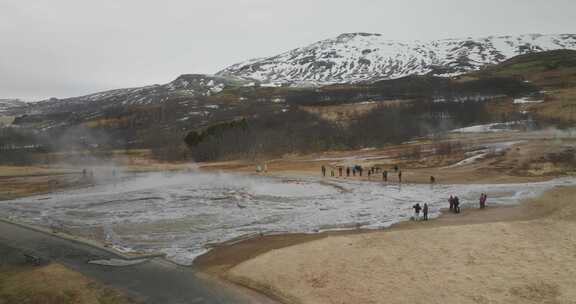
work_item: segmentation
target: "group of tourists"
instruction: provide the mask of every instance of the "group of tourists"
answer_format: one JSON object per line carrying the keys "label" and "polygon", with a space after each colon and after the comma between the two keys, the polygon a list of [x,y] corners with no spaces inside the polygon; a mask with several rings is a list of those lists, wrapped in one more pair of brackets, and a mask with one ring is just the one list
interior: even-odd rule
{"label": "group of tourists", "polygon": [[[452,212],[456,213],[460,213],[460,200],[457,196],[453,196],[451,195],[448,201],[449,201],[449,210]],[[482,209],[486,208],[487,194],[485,193],[481,193],[479,200],[479,208]]]}
{"label": "group of tourists", "polygon": [[[337,171],[338,177],[355,177],[357,176],[362,177],[366,169],[366,176],[370,179],[374,176],[381,175],[383,181],[388,183],[388,171],[380,167],[376,167],[374,166],[366,168],[362,166],[358,165],[348,166],[344,168],[343,166],[338,166]],[[324,165],[321,166],[321,173],[324,178],[330,173],[330,177],[336,177],[336,172],[334,167],[330,167],[330,172],[328,172],[328,168]],[[398,177],[398,182],[402,183],[402,172],[396,164],[393,168]]]}
{"label": "group of tourists", "polygon": [[[418,203],[413,205],[414,213],[413,219],[417,221],[421,219],[424,220],[428,220],[428,204],[426,203],[422,206]],[[460,201],[459,197],[455,195],[451,195],[448,200],[449,204],[449,211],[457,214],[461,212]],[[479,208],[482,209],[486,208],[487,194],[485,193],[481,193],[479,201]],[[420,218],[421,211],[423,216]]]}
{"label": "group of tourists", "polygon": [[[384,182],[388,182],[388,171],[383,169],[380,167],[368,167],[366,168],[358,165],[344,167],[340,166],[336,167],[338,176],[341,177],[345,176],[348,177],[357,175],[362,177],[364,172],[367,172],[367,176],[369,179],[373,176],[380,174]],[[427,203],[421,204],[417,203],[411,207],[414,209],[414,214],[413,219],[417,221],[422,220],[427,221],[428,219],[429,207]],[[450,195],[448,200],[449,204],[449,211],[458,215],[461,212],[460,199],[457,195]],[[486,208],[487,197],[486,193],[481,193],[479,201],[479,208],[482,209]],[[402,184],[402,171],[396,164],[391,168],[398,175],[398,182]],[[324,164],[321,167],[322,176],[326,177],[328,173],[328,169]],[[335,178],[336,174],[335,167],[330,167],[330,176]],[[430,176],[430,184],[433,185],[437,182],[435,176]]]}
{"label": "group of tourists", "polygon": [[[428,220],[428,216],[429,208],[427,203],[423,203],[425,204],[422,206],[418,203],[414,205],[413,206],[414,211],[414,215],[413,219],[416,221],[422,220],[426,221]],[[422,210],[422,218],[420,218],[420,213]]]}
{"label": "group of tourists", "polygon": [[449,202],[449,210],[454,213],[460,213],[460,198],[459,200],[458,196],[453,196],[451,195],[448,200]]}

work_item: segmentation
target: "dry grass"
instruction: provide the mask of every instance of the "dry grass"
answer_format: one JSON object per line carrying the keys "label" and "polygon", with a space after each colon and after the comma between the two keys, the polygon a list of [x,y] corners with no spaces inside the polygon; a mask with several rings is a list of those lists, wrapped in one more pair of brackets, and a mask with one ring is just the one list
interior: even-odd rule
{"label": "dry grass", "polygon": [[67,174],[65,175],[54,175],[26,176],[4,177],[0,178],[0,200],[13,199],[28,196],[48,193],[74,187],[80,187],[88,185],[89,181],[81,178],[74,174]]}
{"label": "dry grass", "polygon": [[528,110],[536,114],[541,117],[569,123],[576,122],[576,88],[572,88],[568,89],[551,91],[547,93],[548,97],[545,103],[535,104],[529,107]]}
{"label": "dry grass", "polygon": [[345,124],[349,123],[352,120],[381,106],[396,105],[396,104],[410,102],[405,100],[386,100],[369,103],[360,103],[336,105],[320,106],[302,106],[299,108],[309,113],[317,115],[318,117],[327,121]]}
{"label": "dry grass", "polygon": [[51,264],[44,266],[37,267],[21,266],[2,266],[0,274],[0,303],[5,304],[66,304],[70,303],[87,304],[124,304],[135,303],[119,292],[103,286],[76,272],[70,270],[59,264]]}
{"label": "dry grass", "polygon": [[120,125],[121,124],[126,124],[131,119],[128,117],[125,117],[121,118],[105,118],[89,121],[84,123],[84,127],[85,126],[89,128],[106,127],[116,127]]}
{"label": "dry grass", "polygon": [[24,176],[51,175],[67,173],[73,172],[72,170],[65,168],[55,168],[40,166],[0,166],[0,177],[4,177],[11,176],[9,177]]}

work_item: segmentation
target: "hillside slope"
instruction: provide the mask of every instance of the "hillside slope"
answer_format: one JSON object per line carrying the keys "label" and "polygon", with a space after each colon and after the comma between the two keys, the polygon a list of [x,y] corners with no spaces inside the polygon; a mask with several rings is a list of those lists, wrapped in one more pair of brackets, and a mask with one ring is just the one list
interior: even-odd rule
{"label": "hillside slope", "polygon": [[18,99],[0,99],[0,114],[2,114],[11,110],[15,108],[25,107],[26,103]]}
{"label": "hillside slope", "polygon": [[497,65],[491,66],[476,73],[473,73],[468,76],[481,78],[484,77],[512,77],[533,83],[544,89],[556,89],[572,87],[576,86],[576,50],[553,50],[553,51],[534,53],[517,56],[501,63]]}
{"label": "hillside slope", "polygon": [[[564,83],[576,75],[572,64],[576,56],[575,51],[549,51],[541,53],[519,56],[494,66],[455,77],[441,77],[430,75],[413,75],[400,78],[366,83],[355,83],[332,85],[315,88],[258,86],[245,81],[200,75],[185,75],[168,84],[132,89],[116,90],[79,97],[38,103],[24,109],[26,114],[18,116],[13,122],[15,132],[30,132],[30,141],[7,142],[7,149],[41,146],[56,150],[87,147],[104,150],[109,149],[150,148],[163,159],[178,159],[191,153],[196,160],[235,159],[263,154],[277,156],[286,153],[307,153],[334,149],[368,147],[408,140],[435,130],[439,132],[461,127],[506,120],[546,119],[564,122],[575,121],[576,86]],[[189,151],[184,149],[182,139],[193,132],[201,135],[215,128],[221,130],[214,136],[200,136],[200,142]],[[220,128],[236,121],[245,121],[240,128]]]}
{"label": "hillside slope", "polygon": [[186,99],[206,97],[219,93],[227,86],[246,84],[246,81],[232,77],[223,77],[199,74],[186,74],[180,76],[173,81],[163,85],[153,85],[141,87],[120,89],[105,91],[83,96],[60,99],[55,98],[31,104],[33,112],[50,113],[83,110],[89,107],[101,109],[108,106],[143,106],[153,104],[158,104],[170,100],[182,98]]}

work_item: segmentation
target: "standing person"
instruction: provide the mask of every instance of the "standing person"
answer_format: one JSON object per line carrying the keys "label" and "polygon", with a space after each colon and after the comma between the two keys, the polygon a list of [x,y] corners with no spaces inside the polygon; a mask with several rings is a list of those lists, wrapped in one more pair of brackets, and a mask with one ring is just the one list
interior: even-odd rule
{"label": "standing person", "polygon": [[453,195],[450,195],[448,202],[449,200],[449,209],[452,213],[454,210],[454,199]]}
{"label": "standing person", "polygon": [[414,218],[414,220],[418,221],[420,216],[420,212],[422,208],[418,202],[417,204],[416,204],[411,208],[413,208],[415,213]]}
{"label": "standing person", "polygon": [[324,178],[326,175],[326,168],[323,164],[321,167],[322,174]]}
{"label": "standing person", "polygon": [[456,213],[460,213],[460,208],[459,204],[460,205],[459,199],[456,195],[454,198],[454,212]]}
{"label": "standing person", "polygon": [[359,174],[360,178],[362,175],[363,171],[363,167],[362,166],[358,166]]}
{"label": "standing person", "polygon": [[368,171],[368,175],[367,173],[368,177],[368,179],[370,179],[372,171],[371,170],[370,168]]}
{"label": "standing person", "polygon": [[388,173],[385,169],[382,174],[383,181],[386,182],[387,182],[387,177]]}
{"label": "standing person", "polygon": [[434,176],[430,176],[430,183],[432,184],[436,183],[434,182],[436,181]]}
{"label": "standing person", "polygon": [[426,221],[428,220],[428,207],[427,203],[425,203],[423,209],[423,220]]}
{"label": "standing person", "polygon": [[355,165],[352,169],[353,176],[355,177],[356,175],[356,170],[357,172]]}
{"label": "standing person", "polygon": [[341,167],[338,168],[339,172],[339,177],[342,177],[343,173],[343,168]]}
{"label": "standing person", "polygon": [[350,175],[350,167],[347,167],[346,170],[346,176],[349,177]]}
{"label": "standing person", "polygon": [[399,183],[402,183],[402,171],[400,171],[402,170],[398,171],[398,179]]}
{"label": "standing person", "polygon": [[484,193],[482,193],[480,199],[480,209],[484,209],[485,208],[486,198],[487,200],[487,195]]}

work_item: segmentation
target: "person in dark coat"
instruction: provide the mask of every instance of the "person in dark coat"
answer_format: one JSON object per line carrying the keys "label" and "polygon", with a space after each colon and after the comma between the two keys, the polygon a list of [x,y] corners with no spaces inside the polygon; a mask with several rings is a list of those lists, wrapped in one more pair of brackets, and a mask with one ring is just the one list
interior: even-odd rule
{"label": "person in dark coat", "polygon": [[413,208],[415,213],[414,218],[414,220],[418,221],[420,217],[420,212],[422,208],[418,202],[417,204],[413,205],[413,207],[411,208]]}
{"label": "person in dark coat", "polygon": [[382,174],[383,181],[386,182],[387,182],[387,179],[388,173],[385,169]]}
{"label": "person in dark coat", "polygon": [[459,199],[456,195],[454,198],[454,212],[456,213],[460,213],[460,204]]}
{"label": "person in dark coat", "polygon": [[487,200],[487,195],[484,193],[482,193],[480,197],[479,203],[480,207],[480,209],[484,209],[485,208],[486,198]]}
{"label": "person in dark coat", "polygon": [[425,203],[423,207],[423,220],[426,221],[428,220],[428,213],[429,209],[427,203]]}

